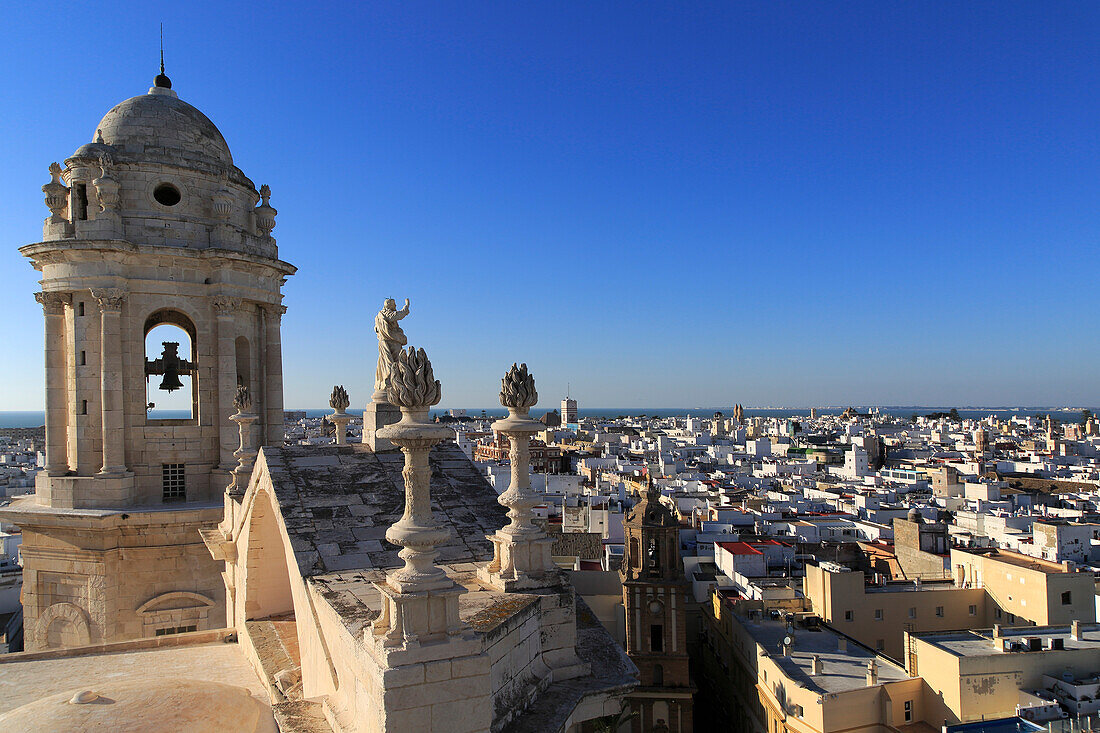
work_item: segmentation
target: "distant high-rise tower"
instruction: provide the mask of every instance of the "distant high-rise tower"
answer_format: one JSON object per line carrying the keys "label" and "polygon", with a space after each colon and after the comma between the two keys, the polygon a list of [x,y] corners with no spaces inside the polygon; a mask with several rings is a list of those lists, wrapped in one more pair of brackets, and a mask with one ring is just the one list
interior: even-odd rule
{"label": "distant high-rise tower", "polygon": [[568,397],[561,401],[561,420],[562,424],[577,423],[577,401]]}
{"label": "distant high-rise tower", "polygon": [[[92,143],[83,145],[61,165],[50,166],[51,180],[43,188],[51,214],[44,223],[43,240],[20,249],[42,275],[39,300],[45,316],[45,393],[46,468],[37,477],[35,494],[0,510],[0,517],[23,528],[25,644],[28,650],[115,641],[221,627],[226,624],[224,583],[198,532],[219,522],[240,433],[229,419],[238,385],[250,388],[261,444],[282,444],[281,284],[296,268],[280,260],[271,234],[275,215],[266,185],[259,190],[234,163],[223,136],[205,114],[178,98],[163,70],[148,93],[120,102],[101,119]],[[177,414],[159,414],[149,409],[169,396],[184,395]]]}

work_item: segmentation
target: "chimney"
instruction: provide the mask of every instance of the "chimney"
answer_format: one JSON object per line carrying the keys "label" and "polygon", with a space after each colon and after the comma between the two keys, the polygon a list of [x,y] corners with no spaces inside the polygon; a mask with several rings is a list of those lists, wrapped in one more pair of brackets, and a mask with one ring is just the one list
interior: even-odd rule
{"label": "chimney", "polygon": [[823,672],[823,663],[819,655],[812,655],[811,664],[811,674],[814,676],[820,676]]}
{"label": "chimney", "polygon": [[838,639],[838,651],[844,654],[847,650],[847,638],[840,636]]}
{"label": "chimney", "polygon": [[1071,636],[1073,640],[1080,641],[1081,639],[1081,633],[1082,631],[1080,621],[1074,618],[1071,623]]}
{"label": "chimney", "polygon": [[872,659],[867,665],[866,680],[868,686],[873,686],[878,684],[878,668],[876,660]]}

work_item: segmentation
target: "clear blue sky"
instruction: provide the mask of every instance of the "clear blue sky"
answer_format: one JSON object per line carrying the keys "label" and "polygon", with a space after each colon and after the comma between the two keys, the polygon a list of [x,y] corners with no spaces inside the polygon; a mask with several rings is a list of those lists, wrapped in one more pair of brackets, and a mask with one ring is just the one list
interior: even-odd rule
{"label": "clear blue sky", "polygon": [[185,3],[46,3],[4,9],[0,130],[7,145],[0,185],[0,409],[42,409],[42,312],[32,298],[37,276],[15,249],[40,238],[46,167],[92,139],[98,119],[116,102],[145,91],[157,69],[157,22],[165,21],[167,66],[177,91],[219,125],[244,173],[272,187],[281,256],[301,268],[285,287],[284,353],[287,406],[322,406],[333,383],[345,383],[357,407],[370,396],[376,349],[371,319],[385,296],[413,300],[405,331],[432,356],[447,406],[490,406],[511,361],[528,361],[546,405],[563,397],[568,381],[582,406],[890,404],[1100,404],[1100,267],[1100,153],[1098,141],[1100,7],[1094,3],[526,3],[426,2],[321,4],[197,2]]}

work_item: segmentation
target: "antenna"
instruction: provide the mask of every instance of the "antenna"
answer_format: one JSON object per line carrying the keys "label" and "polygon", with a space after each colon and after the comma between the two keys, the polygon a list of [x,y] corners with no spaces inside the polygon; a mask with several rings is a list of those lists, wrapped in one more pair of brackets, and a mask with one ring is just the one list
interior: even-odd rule
{"label": "antenna", "polygon": [[165,72],[164,58],[163,41],[163,23],[160,23],[160,73],[163,75]]}

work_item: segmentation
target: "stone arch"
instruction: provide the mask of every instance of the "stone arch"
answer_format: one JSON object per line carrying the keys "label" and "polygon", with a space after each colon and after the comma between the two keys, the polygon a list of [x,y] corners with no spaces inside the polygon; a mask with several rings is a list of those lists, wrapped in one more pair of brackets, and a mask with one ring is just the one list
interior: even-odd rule
{"label": "stone arch", "polygon": [[217,605],[215,601],[202,594],[189,591],[175,591],[158,595],[150,599],[137,608],[136,612],[142,621],[142,636],[147,637],[167,633],[177,633],[202,630],[210,627],[209,611]]}
{"label": "stone arch", "polygon": [[286,539],[279,522],[278,511],[268,489],[255,489],[247,519],[247,538],[244,556],[241,560],[244,564],[244,620],[254,620],[293,613],[294,609],[286,548]]}
{"label": "stone arch", "polygon": [[35,633],[37,648],[41,649],[58,648],[87,645],[91,643],[90,626],[87,613],[80,607],[68,602],[58,602],[48,607],[39,617],[36,624]]}
{"label": "stone arch", "polygon": [[[181,343],[177,356],[196,365],[199,351],[197,327],[193,318],[182,310],[175,307],[162,307],[151,312],[144,321],[142,337],[142,350],[146,360],[154,361],[161,357],[161,341]],[[199,369],[180,375],[183,384],[182,393],[191,410],[191,414],[188,420],[196,420],[199,413]],[[158,377],[146,375],[146,402],[156,404],[158,394],[163,398],[165,394],[157,389]],[[150,343],[154,329],[158,330],[157,337]],[[186,336],[186,344],[182,343]],[[170,404],[174,401],[169,399]]]}
{"label": "stone arch", "polygon": [[143,613],[168,609],[174,609],[204,607],[210,608],[216,605],[215,601],[201,594],[185,591],[177,591],[162,594],[147,601],[136,609],[137,613]]}

